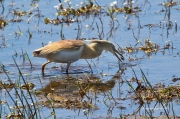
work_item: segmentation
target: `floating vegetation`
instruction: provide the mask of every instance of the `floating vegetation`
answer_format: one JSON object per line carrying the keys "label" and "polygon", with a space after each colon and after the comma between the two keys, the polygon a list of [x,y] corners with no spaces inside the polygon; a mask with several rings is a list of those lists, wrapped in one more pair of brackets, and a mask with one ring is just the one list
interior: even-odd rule
{"label": "floating vegetation", "polygon": [[[172,100],[180,97],[180,86],[178,85],[174,86],[164,87],[160,87],[154,86],[153,88],[153,92],[152,94],[152,89],[149,87],[145,87],[145,86],[139,90],[140,89],[136,90],[138,92],[135,92],[141,95],[139,96],[141,96],[143,100],[152,101],[157,101],[159,99],[165,101],[172,101]],[[134,99],[139,99],[139,97],[135,97]]]}
{"label": "floating vegetation", "polygon": [[25,83],[27,84],[22,84],[21,87],[22,89],[31,90],[33,89],[35,85],[32,83]]}
{"label": "floating vegetation", "polygon": [[172,41],[168,40],[169,41],[166,41],[164,46],[163,49],[169,49],[172,48],[170,49],[175,49],[175,48]]}
{"label": "floating vegetation", "polygon": [[161,24],[146,24],[143,26],[147,26],[151,28],[152,27],[160,27]]}
{"label": "floating vegetation", "polygon": [[58,18],[51,20],[48,18],[44,18],[44,22],[45,24],[49,24],[50,23],[54,25],[58,25],[62,23],[71,23],[79,21],[78,20],[70,19],[72,18],[66,19],[63,18],[61,19]]}
{"label": "floating vegetation", "polygon": [[35,85],[32,83],[23,84],[20,86],[18,86],[14,83],[10,82],[11,83],[5,83],[1,82],[0,84],[0,88],[3,89],[11,89],[15,87],[15,85],[17,89],[19,87],[19,88],[27,90],[28,88],[28,90],[32,90],[33,89]]}
{"label": "floating vegetation", "polygon": [[130,46],[131,47],[127,47],[123,49],[125,50],[129,53],[131,53],[136,49],[134,48]]}
{"label": "floating vegetation", "polygon": [[24,118],[22,114],[21,116],[21,113],[17,114],[13,113],[6,115],[6,119],[23,119]]}
{"label": "floating vegetation", "polygon": [[13,88],[15,84],[13,83],[5,83],[1,82],[0,85],[1,90],[2,89],[6,89],[4,88],[8,89],[12,89]]}
{"label": "floating vegetation", "polygon": [[14,15],[19,17],[23,16],[27,14],[28,13],[24,11],[23,13],[20,9],[16,10],[13,10],[15,11],[11,13],[14,14]]}
{"label": "floating vegetation", "polygon": [[21,22],[23,20],[20,18],[16,19],[12,19],[8,20],[10,22]]}
{"label": "floating vegetation", "polygon": [[23,21],[22,16],[24,16],[29,14],[31,14],[25,11],[23,12],[19,9],[17,10],[12,11],[14,12],[10,12],[15,16],[17,16],[12,19],[8,20],[8,22],[19,22]]}
{"label": "floating vegetation", "polygon": [[146,39],[145,41],[144,39],[144,44],[142,46],[138,47],[138,50],[141,50],[145,52],[146,53],[148,53],[157,52],[159,48],[159,45],[156,44],[151,42],[150,39]]}
{"label": "floating vegetation", "polygon": [[137,12],[141,12],[141,11],[138,6],[134,7],[135,8],[132,7],[134,2],[133,1],[127,2],[126,2],[122,5],[125,6],[121,8],[117,6],[117,1],[113,1],[115,2],[110,3],[110,8],[109,6],[108,10],[110,14],[117,13],[115,14],[120,13],[131,14],[135,14]]}
{"label": "floating vegetation", "polygon": [[175,82],[179,80],[180,80],[180,78],[172,78],[172,81]]}
{"label": "floating vegetation", "polygon": [[100,13],[101,8],[100,6],[94,5],[94,3],[90,0],[88,0],[88,3],[82,3],[82,6],[76,9],[71,6],[70,7],[69,1],[67,1],[68,5],[68,8],[65,8],[63,4],[61,3],[57,6],[55,6],[55,7],[57,11],[56,16],[68,16],[72,15],[73,16],[88,15],[92,14],[97,15],[101,13],[101,11]]}
{"label": "floating vegetation", "polygon": [[7,23],[4,19],[0,18],[0,29],[3,29],[7,24]]}
{"label": "floating vegetation", "polygon": [[86,101],[87,100],[82,100],[82,98],[79,98],[79,97],[75,95],[73,96],[67,95],[63,96],[59,95],[48,94],[47,96],[48,100],[44,101],[42,101],[39,103],[43,106],[49,107],[60,108],[72,109],[77,108],[83,109],[86,108],[94,108],[94,107],[91,103]]}
{"label": "floating vegetation", "polygon": [[132,47],[132,46],[124,48],[124,51],[125,49],[128,53],[132,53],[139,50],[140,51],[144,51],[146,54],[149,53],[157,52],[159,49],[159,45],[155,43],[152,43],[149,38],[145,39],[143,43],[142,42],[138,42],[142,45],[138,47]]}
{"label": "floating vegetation", "polygon": [[[24,16],[28,16],[29,17],[27,21],[28,23],[32,17],[35,16],[38,18],[41,16],[39,12],[38,5],[37,4],[33,4],[32,6],[31,4],[32,8],[30,10],[26,11],[21,11],[21,9],[17,8],[16,9],[12,9],[12,10],[13,11],[9,10],[9,14],[12,14],[13,16],[13,18],[8,20],[8,22],[22,22],[23,20],[22,16],[23,17]],[[33,10],[36,8],[37,8],[37,10]]]}
{"label": "floating vegetation", "polygon": [[170,1],[161,3],[160,5],[162,5],[166,7],[170,7],[180,4],[178,2],[171,0]]}
{"label": "floating vegetation", "polygon": [[67,1],[68,7],[67,5],[67,9],[61,2],[58,6],[54,6],[55,9],[56,7],[57,13],[54,15],[59,16],[63,16],[67,17],[71,16],[75,17],[73,16],[82,16],[95,15],[95,16],[106,13],[106,14],[111,16],[114,13],[122,13],[122,12],[127,14],[131,14],[136,12],[140,12],[139,7],[132,8],[133,1],[130,6],[129,4],[124,5],[124,7],[123,8],[119,8],[117,5],[117,1],[112,2],[111,4],[110,2],[110,6],[106,8],[98,5],[96,5],[90,0],[88,0],[88,3],[86,3],[82,2],[80,8],[78,5],[78,8],[73,8],[70,3],[71,2]]}
{"label": "floating vegetation", "polygon": [[[154,101],[156,101],[162,104],[162,102],[166,101],[164,102],[172,101],[172,100],[180,97],[180,85],[177,85],[165,87],[165,85],[164,85],[160,83],[159,83],[154,86],[152,86],[144,74],[144,73],[141,69],[142,77],[142,81],[138,80],[137,77],[133,78],[135,77],[132,78],[134,82],[136,82],[138,85],[136,89],[133,88],[131,84],[130,84],[128,80],[127,83],[132,89],[135,94],[136,95],[132,96],[132,99],[137,100],[141,100],[139,101],[145,100],[149,102]],[[134,70],[133,71],[135,74]],[[136,74],[134,75],[136,76]],[[144,86],[143,84],[144,82]]]}

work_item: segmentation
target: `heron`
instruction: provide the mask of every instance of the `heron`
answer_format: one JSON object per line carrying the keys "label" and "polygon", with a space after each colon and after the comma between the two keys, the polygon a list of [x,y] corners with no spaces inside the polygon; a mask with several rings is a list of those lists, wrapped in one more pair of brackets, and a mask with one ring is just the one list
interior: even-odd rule
{"label": "heron", "polygon": [[48,61],[46,63],[42,64],[42,74],[44,74],[44,69],[46,65],[52,62],[63,63],[67,63],[66,72],[67,74],[68,72],[68,70],[71,64],[72,63],[80,59],[92,59],[100,56],[103,51],[108,51],[117,57],[120,61],[124,60],[124,58],[122,54],[116,50],[115,46],[110,42],[106,40],[87,40],[90,42],[89,44],[82,40],[60,40],[55,42],[54,42],[47,45],[41,48],[37,49],[33,51],[33,57],[37,57],[46,58]]}

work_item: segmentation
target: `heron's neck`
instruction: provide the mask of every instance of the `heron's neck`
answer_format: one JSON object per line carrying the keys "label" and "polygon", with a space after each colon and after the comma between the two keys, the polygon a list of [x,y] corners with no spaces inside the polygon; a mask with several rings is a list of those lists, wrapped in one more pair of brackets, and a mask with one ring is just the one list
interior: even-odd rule
{"label": "heron's neck", "polygon": [[97,45],[99,44],[92,44],[88,45],[85,45],[82,52],[81,59],[90,59],[95,58],[101,55],[101,54],[103,50],[102,48]]}

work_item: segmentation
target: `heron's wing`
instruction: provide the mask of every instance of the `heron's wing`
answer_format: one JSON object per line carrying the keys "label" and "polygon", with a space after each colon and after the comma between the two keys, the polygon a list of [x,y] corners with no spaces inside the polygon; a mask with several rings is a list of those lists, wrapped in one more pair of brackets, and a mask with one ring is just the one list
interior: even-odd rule
{"label": "heron's wing", "polygon": [[79,40],[62,40],[60,41],[54,42],[47,45],[34,51],[33,54],[34,56],[49,55],[62,51],[76,51],[80,49],[84,44],[84,42]]}

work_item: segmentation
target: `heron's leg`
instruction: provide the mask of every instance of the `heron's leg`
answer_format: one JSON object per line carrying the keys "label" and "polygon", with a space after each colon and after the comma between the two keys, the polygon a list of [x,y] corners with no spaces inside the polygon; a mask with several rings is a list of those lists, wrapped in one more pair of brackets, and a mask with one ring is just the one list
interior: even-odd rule
{"label": "heron's leg", "polygon": [[42,65],[42,74],[44,74],[44,70],[45,66],[49,63],[52,63],[49,61],[43,64]]}
{"label": "heron's leg", "polygon": [[62,72],[63,67],[63,63],[60,63],[60,69]]}
{"label": "heron's leg", "polygon": [[68,70],[71,64],[72,63],[67,63],[66,73],[68,73]]}

